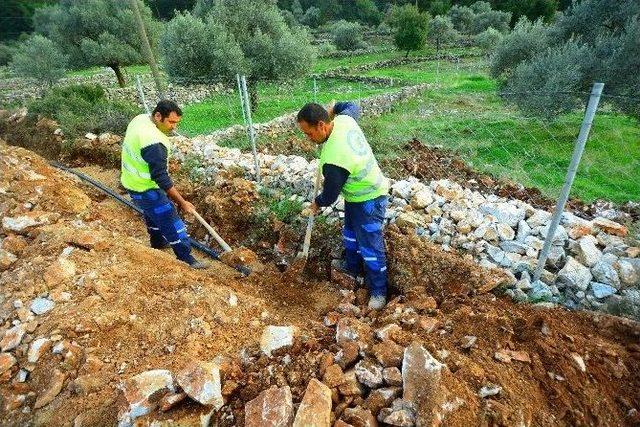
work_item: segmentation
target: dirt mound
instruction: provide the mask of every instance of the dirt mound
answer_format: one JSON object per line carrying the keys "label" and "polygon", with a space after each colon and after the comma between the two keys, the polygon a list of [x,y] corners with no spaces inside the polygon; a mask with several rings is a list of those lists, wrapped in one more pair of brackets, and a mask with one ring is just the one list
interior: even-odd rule
{"label": "dirt mound", "polygon": [[[431,180],[448,179],[458,183],[463,187],[508,198],[522,200],[537,208],[552,211],[555,207],[556,201],[544,196],[538,188],[524,187],[513,182],[497,180],[470,167],[456,154],[449,150],[424,145],[418,139],[413,139],[405,147],[412,155],[400,161],[404,171],[420,179]],[[571,198],[567,203],[567,209],[588,219],[593,215],[590,207],[580,200]]]}
{"label": "dirt mound", "polygon": [[[52,168],[40,157],[21,148],[10,148],[1,143],[0,206],[3,219],[18,222],[25,218],[33,219],[25,229],[14,225],[0,233],[5,241],[21,241],[21,245],[12,245],[18,257],[0,277],[2,287],[0,336],[4,336],[13,320],[20,319],[28,326],[28,333],[14,352],[18,362],[4,374],[9,379],[18,374],[17,367],[27,368],[27,382],[10,381],[0,384],[3,409],[19,395],[29,407],[48,388],[53,370],[58,368],[65,375],[64,386],[54,401],[36,413],[6,412],[0,424],[15,425],[31,420],[37,424],[54,425],[69,424],[78,414],[94,411],[102,418],[84,425],[111,425],[115,424],[117,384],[138,372],[159,367],[177,369],[192,359],[206,359],[216,355],[235,355],[243,347],[256,342],[266,324],[295,324],[304,330],[310,318],[317,318],[336,302],[335,292],[329,287],[300,288],[297,284],[283,285],[276,280],[280,273],[266,271],[262,276],[241,280],[235,270],[215,262],[205,272],[194,271],[175,259],[172,252],[149,249],[144,224],[137,215],[103,196],[92,198],[94,191],[86,192],[77,180]],[[64,348],[61,354],[45,353],[35,365],[27,361],[29,347],[41,336]],[[37,317],[28,309],[38,296],[56,304],[52,311]],[[230,304],[232,294],[238,303]]]}
{"label": "dirt mound", "polygon": [[480,267],[471,259],[461,259],[460,255],[444,251],[440,246],[421,239],[411,230],[405,235],[395,226],[389,226],[385,234],[388,251],[388,266],[390,279],[400,293],[405,293],[412,288],[421,288],[440,301],[457,296],[468,296],[489,291],[499,286],[509,280],[508,276],[501,270],[495,269],[490,270]]}
{"label": "dirt mound", "polygon": [[[332,387],[331,419],[356,424],[360,416],[384,416],[393,402],[377,400],[389,393],[409,399],[412,376],[384,379],[385,392],[374,374],[386,363],[405,370],[401,358],[415,342],[444,366],[437,382],[424,384],[443,399],[426,409],[444,425],[546,425],[638,425],[640,374],[634,367],[640,363],[639,324],[605,315],[517,304],[485,292],[497,283],[493,273],[479,269],[475,264],[392,228],[387,231],[390,274],[401,292],[380,312],[367,310],[367,290],[342,291],[313,273],[301,281],[285,281],[270,258],[263,258],[264,270],[243,280],[235,270],[216,262],[206,271],[192,271],[169,252],[149,249],[143,221],[133,213],[53,168],[36,154],[0,143],[0,213],[3,218],[0,311],[0,336],[7,347],[0,360],[0,425],[114,425],[123,399],[121,382],[149,369],[179,370],[194,360],[212,360],[221,354],[232,357],[233,375],[223,374],[224,407],[212,416],[219,426],[244,425],[246,404],[270,386],[289,386],[296,410],[312,377],[322,379]],[[240,241],[255,224],[248,221],[260,195],[244,181],[218,183],[201,201],[207,219],[220,229],[237,230],[231,237]],[[155,411],[139,420],[140,425],[199,425],[207,409],[188,398],[166,413]],[[293,325],[299,330],[292,344],[265,355],[257,345],[266,325]],[[337,227],[323,224],[314,238],[316,264],[322,266],[339,239]],[[115,186],[117,173],[87,166],[83,171]],[[15,328],[24,332],[16,347],[7,346]],[[334,381],[326,376],[329,367],[345,374]]]}

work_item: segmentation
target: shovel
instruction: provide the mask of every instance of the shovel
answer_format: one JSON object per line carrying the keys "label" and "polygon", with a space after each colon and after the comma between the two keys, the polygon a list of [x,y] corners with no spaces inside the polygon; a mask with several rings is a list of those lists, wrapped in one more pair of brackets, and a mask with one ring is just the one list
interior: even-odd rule
{"label": "shovel", "polygon": [[232,250],[231,248],[225,241],[196,211],[193,211],[193,214],[200,223],[204,226],[214,239],[215,239],[225,252],[231,252]]}
{"label": "shovel", "polygon": [[[207,230],[223,249],[224,253],[228,253],[232,251],[231,247],[230,247],[222,237],[195,211],[192,212],[196,218]],[[243,265],[230,265],[242,273],[246,276],[249,276],[251,272],[250,268]],[[230,263],[222,256],[221,260],[229,265]]]}
{"label": "shovel", "polygon": [[[311,239],[311,235],[313,227],[315,215],[311,214],[308,219],[302,252],[298,253],[295,260],[290,265],[285,274],[289,278],[299,275],[304,269],[308,258]],[[320,168],[318,168],[314,184],[312,200],[316,197],[320,185],[321,175]]]}

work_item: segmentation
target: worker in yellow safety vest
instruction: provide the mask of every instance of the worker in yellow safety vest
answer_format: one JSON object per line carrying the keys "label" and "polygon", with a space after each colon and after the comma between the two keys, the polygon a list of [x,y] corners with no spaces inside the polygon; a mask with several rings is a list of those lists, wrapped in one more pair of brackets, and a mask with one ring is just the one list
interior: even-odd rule
{"label": "worker in yellow safety vest", "polygon": [[182,111],[174,101],[162,100],[157,105],[151,115],[143,114],[136,116],[128,125],[122,146],[121,161],[121,183],[128,191],[135,204],[144,211],[144,217],[150,237],[151,247],[156,248],[164,248],[170,246],[178,259],[185,262],[195,269],[207,268],[206,264],[196,260],[191,254],[191,247],[185,224],[178,215],[174,203],[184,212],[191,213],[195,211],[194,206],[183,198],[175,187],[168,173],[168,160],[172,151],[172,145],[168,135],[175,130],[182,116]]}
{"label": "worker in yellow safety vest", "polygon": [[300,130],[313,142],[322,145],[319,164],[324,178],[323,190],[311,204],[311,212],[316,215],[320,208],[332,205],[341,193],[345,201],[345,212],[343,232],[343,241],[345,252],[345,260],[334,260],[332,267],[355,278],[363,274],[370,291],[369,308],[380,309],[385,306],[387,293],[387,275],[386,254],[383,236],[383,228],[388,197],[389,186],[388,181],[383,174],[363,133],[356,120],[359,115],[359,108],[354,103],[337,103],[327,110],[321,105],[314,103],[306,104],[298,113],[297,120]]}

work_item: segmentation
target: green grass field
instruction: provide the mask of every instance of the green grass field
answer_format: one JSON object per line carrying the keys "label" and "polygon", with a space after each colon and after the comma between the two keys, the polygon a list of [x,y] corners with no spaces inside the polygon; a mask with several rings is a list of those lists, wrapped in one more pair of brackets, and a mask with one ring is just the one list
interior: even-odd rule
{"label": "green grass field", "polygon": [[[508,105],[496,95],[497,84],[475,63],[465,61],[460,65],[441,64],[436,72],[432,63],[422,67],[415,65],[375,70],[368,74],[411,80],[415,78],[437,83],[433,90],[428,90],[422,97],[405,102],[391,113],[378,118],[364,118],[361,125],[379,156],[393,159],[409,155],[402,148],[408,140],[414,137],[429,145],[439,145],[460,153],[463,159],[474,168],[530,186],[539,187],[547,196],[556,197],[562,187],[582,120],[582,113],[564,115],[551,122],[536,118],[526,117]],[[640,123],[636,120],[607,110],[604,104],[596,116],[571,194],[589,202],[599,198],[620,202],[640,199]]]}
{"label": "green grass field", "polygon": [[[482,58],[473,57],[454,62],[444,60],[423,62],[371,70],[360,74],[375,77],[390,77],[395,80],[392,87],[359,84],[332,79],[318,80],[317,102],[326,103],[332,99],[354,100],[419,83],[429,83],[433,85],[421,96],[402,103],[391,112],[379,117],[363,117],[361,124],[378,157],[389,159],[403,158],[410,155],[404,147],[409,139],[416,138],[429,145],[439,145],[458,152],[466,162],[476,169],[541,189],[547,196],[556,197],[562,186],[582,119],[581,112],[562,116],[551,122],[525,116],[497,95],[497,82],[488,75],[486,63]],[[640,199],[640,124],[637,120],[612,112],[605,103],[598,112],[571,194],[588,202],[600,198],[621,202]],[[235,92],[211,97],[204,102],[185,106],[180,131],[190,136],[207,133],[243,122],[238,96]],[[296,110],[305,103],[314,100],[313,79],[307,78],[290,83],[260,84],[258,109],[253,115],[253,122],[259,123]],[[317,73],[343,66],[351,67],[404,56],[399,51],[377,53],[341,58],[320,58],[311,71]],[[249,146],[245,137],[239,137],[224,144],[245,149]],[[148,73],[148,66],[127,67],[127,74]],[[263,135],[259,142],[278,148],[279,141]],[[457,48],[446,53],[462,54],[476,51]],[[436,53],[430,48],[413,55],[424,56]],[[100,69],[78,71],[76,75],[90,75]]]}

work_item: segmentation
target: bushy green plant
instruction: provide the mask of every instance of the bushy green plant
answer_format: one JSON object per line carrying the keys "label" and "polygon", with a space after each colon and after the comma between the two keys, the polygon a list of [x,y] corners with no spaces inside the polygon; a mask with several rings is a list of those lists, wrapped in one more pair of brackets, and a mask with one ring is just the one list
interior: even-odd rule
{"label": "bushy green plant", "polygon": [[[526,111],[551,117],[585,105],[584,93],[590,90],[594,82],[603,82],[605,86],[602,101],[631,116],[640,118],[640,103],[636,100],[640,89],[640,3],[633,0],[584,0],[575,3],[553,24],[546,28],[539,23],[518,25],[514,33],[506,37],[497,47],[492,66],[492,73],[496,76],[503,76],[506,81],[504,87],[509,92],[519,93],[528,92],[534,93],[549,92],[546,107],[527,97],[515,97],[517,104]],[[549,111],[541,111],[544,106]]]}
{"label": "bushy green plant", "polygon": [[439,53],[441,46],[445,44],[454,42],[459,36],[458,32],[454,29],[453,25],[449,17],[440,14],[431,20],[428,31],[428,37],[430,41],[436,45],[436,52]]}
{"label": "bushy green plant", "polygon": [[534,23],[525,18],[521,18],[516,25],[512,32],[505,36],[496,48],[491,63],[491,74],[495,77],[508,77],[513,71],[517,65],[532,58],[537,53],[544,52],[549,45],[548,31],[541,20]]}
{"label": "bushy green plant", "polygon": [[429,21],[429,15],[425,13],[420,12],[416,6],[409,4],[401,7],[394,7],[391,12],[391,17],[390,22],[395,31],[394,42],[399,51],[406,51],[406,56],[412,51],[420,50],[425,46],[428,31]]}
{"label": "bushy green plant", "polygon": [[339,50],[357,50],[363,46],[362,27],[358,22],[349,22],[344,20],[340,20],[331,26],[331,35],[334,43]]}
{"label": "bushy green plant", "polygon": [[491,53],[500,42],[504,36],[501,33],[492,27],[491,27],[479,34],[474,37],[474,41],[476,45],[482,49],[486,54]]}
{"label": "bushy green plant", "polygon": [[10,66],[14,74],[20,77],[34,78],[51,86],[57,81],[64,76],[67,63],[68,57],[62,53],[56,44],[47,38],[40,35],[36,34],[18,46],[11,59]]}
{"label": "bushy green plant", "polygon": [[5,44],[1,43],[0,44],[0,66],[4,66],[8,65],[11,60],[13,53],[13,48]]}
{"label": "bushy green plant", "polygon": [[274,81],[290,79],[304,75],[312,65],[315,59],[316,53],[304,28],[299,26],[292,28],[288,25],[274,2],[269,0],[222,0],[213,2],[203,0],[196,3],[198,14],[183,13],[168,23],[162,44],[165,68],[171,79],[203,79],[229,81],[235,81],[235,73],[244,74],[247,78],[253,109],[257,109],[257,82],[262,81]]}
{"label": "bushy green plant", "polygon": [[588,53],[588,48],[583,44],[576,42],[570,42],[559,48],[548,48],[543,54],[536,56],[535,60],[521,63],[517,66],[504,88],[506,100],[516,102],[521,109],[528,113],[551,119],[562,113],[569,112],[577,107],[583,102],[582,98],[561,95],[561,92],[578,92],[583,88],[584,65],[583,59]]}
{"label": "bushy green plant", "polygon": [[97,133],[110,132],[123,135],[130,120],[136,115],[140,113],[136,106],[120,101],[109,101],[105,96],[104,90],[100,86],[94,85],[74,85],[65,87],[53,88],[42,98],[34,101],[28,106],[30,112],[42,115],[53,119],[57,121],[67,136],[74,137],[89,132]]}
{"label": "bushy green plant", "polygon": [[[75,67],[104,66],[112,68],[121,87],[125,87],[125,79],[121,70],[122,66],[142,63],[144,59],[142,52],[142,42],[134,16],[129,3],[118,0],[60,0],[57,4],[35,10],[34,19],[36,32],[48,37],[64,50],[70,56],[70,64]],[[159,30],[159,23],[153,19],[151,11],[142,0],[137,0],[150,43],[155,47]]]}

